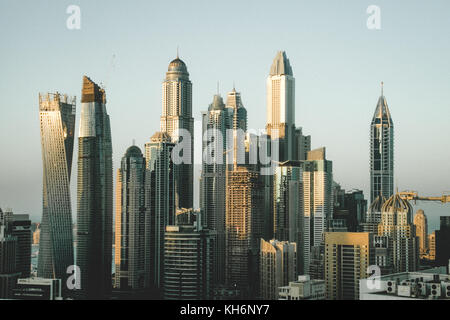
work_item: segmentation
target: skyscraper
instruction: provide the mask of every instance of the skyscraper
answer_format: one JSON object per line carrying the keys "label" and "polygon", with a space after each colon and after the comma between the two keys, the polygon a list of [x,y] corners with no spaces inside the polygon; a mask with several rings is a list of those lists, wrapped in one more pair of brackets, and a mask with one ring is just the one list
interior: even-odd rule
{"label": "skyscraper", "polygon": [[78,296],[83,299],[103,299],[109,295],[112,284],[111,278],[112,262],[112,225],[113,191],[112,152],[110,121],[106,109],[106,92],[90,79],[84,75],[82,91],[82,105],[79,136],[78,171],[77,240],[77,251],[76,260],[81,273],[81,288]]}
{"label": "skyscraper", "polygon": [[[234,125],[233,132],[233,162],[232,167],[227,167],[226,176],[226,258],[225,266],[226,276],[226,284],[243,293],[243,296],[250,297],[254,296],[257,291],[258,264],[260,239],[263,235],[264,201],[263,203],[264,187],[263,182],[259,173],[246,166],[238,166],[237,160],[238,154],[238,128]],[[237,113],[234,113],[234,123],[236,124]]]}
{"label": "skyscraper", "polygon": [[[192,110],[192,84],[189,78],[189,74],[185,63],[178,57],[170,62],[163,85],[162,114],[160,122],[160,128],[161,132],[167,132],[171,138],[172,142],[176,143],[180,142],[187,143],[179,139],[178,129],[183,129],[190,133],[190,148],[184,149],[182,155],[191,161],[188,163],[177,164],[175,180],[176,188],[176,204],[178,208],[193,208],[193,180],[194,138]],[[190,153],[185,155],[184,152]]]}
{"label": "skyscraper", "polygon": [[273,211],[274,239],[281,241],[287,241],[296,243],[297,259],[297,271],[302,274],[303,270],[304,232],[303,228],[304,220],[303,211],[304,213],[303,202],[303,164],[299,161],[285,161],[278,166],[275,170],[273,186]]}
{"label": "skyscraper", "polygon": [[226,158],[225,154],[226,146],[226,133],[231,124],[230,114],[226,110],[221,96],[217,94],[210,105],[207,112],[202,112],[203,134],[203,150],[203,154],[211,155],[208,159],[202,158],[201,187],[200,193],[201,197],[200,206],[203,213],[203,225],[208,228],[216,231],[217,238],[215,243],[216,247],[213,254],[214,283],[224,283],[225,269],[225,212],[226,166]]}
{"label": "skyscraper", "polygon": [[450,216],[440,216],[440,229],[435,231],[435,260],[437,266],[448,266],[450,258]]}
{"label": "skyscraper", "polygon": [[10,298],[12,291],[17,281],[21,274],[17,267],[18,247],[18,238],[7,233],[6,229],[6,225],[3,213],[0,208],[0,299],[5,299]]}
{"label": "skyscraper", "polygon": [[145,155],[147,168],[146,187],[146,205],[149,209],[151,218],[150,223],[150,247],[150,263],[151,283],[157,289],[162,289],[162,284],[164,277],[164,246],[166,226],[175,224],[175,214],[176,210],[175,203],[175,171],[173,162],[171,160],[171,154],[174,146],[168,133],[164,132],[156,132],[145,145]]}
{"label": "skyscraper", "polygon": [[370,135],[370,204],[374,201],[376,197],[380,195],[387,199],[394,193],[394,185],[393,181],[394,175],[394,127],[385,96],[383,94],[383,82],[382,85],[382,89],[371,124]]}
{"label": "skyscraper", "polygon": [[307,159],[304,163],[303,179],[304,201],[304,225],[303,225],[305,237],[304,238],[304,271],[309,270],[309,261],[310,251],[312,246],[321,246],[323,239],[323,234],[325,230],[329,219],[332,219],[333,206],[332,185],[333,181],[332,172],[332,162],[326,159],[326,152],[325,148],[320,148],[315,150],[308,152]]}
{"label": "skyscraper", "polygon": [[10,235],[17,238],[17,270],[21,273],[20,277],[25,278],[30,276],[31,254],[32,233],[31,232],[31,221],[28,214],[15,214],[11,211],[6,211],[4,214],[4,222],[6,226],[6,232]]}
{"label": "skyscraper", "polygon": [[43,206],[41,226],[42,231],[40,239],[38,265],[38,277],[61,279],[65,283],[67,268],[74,264],[73,238],[70,193],[70,180],[73,150],[75,119],[75,99],[67,96],[68,95],[52,94],[39,95],[39,109],[43,167]]}
{"label": "skyscraper", "polygon": [[416,235],[419,239],[419,248],[420,258],[422,258],[427,254],[428,248],[428,227],[427,218],[423,210],[419,209],[414,216],[414,220],[413,220],[415,227],[416,231]]}
{"label": "skyscraper", "polygon": [[389,198],[382,206],[381,222],[378,227],[378,236],[387,236],[389,242],[388,247],[392,248],[391,253],[394,272],[410,272],[418,270],[419,264],[419,244],[416,236],[415,227],[412,221],[412,206],[406,199],[402,199],[398,193]]}
{"label": "skyscraper", "polygon": [[[212,262],[214,247],[212,233],[207,229],[203,229],[200,221],[189,221],[190,219],[183,221],[177,219],[177,226],[167,226],[165,234],[164,295],[164,299],[175,300],[203,300],[212,298]],[[193,214],[190,212],[180,213],[186,217]]]}
{"label": "skyscraper", "polygon": [[296,149],[294,140],[295,136],[295,80],[289,60],[284,51],[278,51],[274,59],[266,82],[267,102],[267,122],[266,126],[267,134],[271,136],[271,139],[279,139],[279,156],[278,161],[295,160],[294,155]]}
{"label": "skyscraper", "polygon": [[135,290],[144,289],[149,286],[150,270],[150,263],[149,259],[150,249],[150,213],[146,206],[145,195],[146,162],[141,150],[136,146],[131,146],[127,150],[121,162],[121,167],[118,171],[117,182],[115,232],[115,272],[114,287],[123,290]]}
{"label": "skyscraper", "polygon": [[262,222],[263,216],[263,187],[259,173],[242,166],[235,166],[232,171],[227,171],[226,214],[226,282],[228,286],[235,287],[242,292],[246,296],[251,295],[256,293],[257,270],[258,270],[259,243],[263,230]]}
{"label": "skyscraper", "polygon": [[325,271],[326,293],[327,299],[334,300],[357,300],[359,296],[359,280],[368,277],[367,268],[374,263],[373,244],[373,234],[364,232],[360,233],[344,232],[325,232]]}
{"label": "skyscraper", "polygon": [[260,288],[260,297],[265,300],[278,300],[279,287],[285,286],[296,279],[297,273],[296,261],[297,255],[297,245],[295,242],[271,240],[272,241],[266,241],[261,238],[260,243],[259,276]]}

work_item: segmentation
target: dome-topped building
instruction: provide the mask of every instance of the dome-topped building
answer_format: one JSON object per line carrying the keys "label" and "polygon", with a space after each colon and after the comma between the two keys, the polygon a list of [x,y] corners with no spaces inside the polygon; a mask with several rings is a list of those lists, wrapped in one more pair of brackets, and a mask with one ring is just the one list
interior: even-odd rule
{"label": "dome-topped building", "polygon": [[166,80],[183,79],[189,79],[189,74],[185,62],[183,61],[177,56],[177,58],[176,58],[169,63],[168,70],[166,74]]}
{"label": "dome-topped building", "polygon": [[395,193],[382,205],[381,216],[381,222],[378,227],[378,235],[388,237],[391,250],[394,272],[411,272],[417,270],[419,263],[419,254],[418,239],[415,233],[415,227],[412,222],[412,207],[407,199],[403,199],[399,193]]}
{"label": "dome-topped building", "polygon": [[378,224],[381,220],[381,214],[382,208],[385,202],[386,202],[386,198],[381,195],[380,195],[375,198],[375,199],[370,205],[367,212],[366,219],[366,223]]}
{"label": "dome-topped building", "polygon": [[[190,135],[190,148],[183,150],[183,159],[182,163],[177,165],[175,181],[176,189],[176,208],[193,208],[193,190],[194,136],[194,120],[192,116],[192,84],[189,78],[189,74],[185,62],[181,60],[178,55],[169,64],[165,79],[162,85],[162,114],[160,120],[160,131],[167,133],[173,143],[178,143],[181,136],[181,141],[187,142],[183,139],[187,138],[187,131]],[[164,140],[167,137],[160,137]]]}
{"label": "dome-topped building", "polygon": [[384,222],[398,226],[404,226],[412,224],[412,212],[413,210],[411,205],[408,200],[402,199],[400,195],[396,193],[389,198],[382,206],[382,223]]}

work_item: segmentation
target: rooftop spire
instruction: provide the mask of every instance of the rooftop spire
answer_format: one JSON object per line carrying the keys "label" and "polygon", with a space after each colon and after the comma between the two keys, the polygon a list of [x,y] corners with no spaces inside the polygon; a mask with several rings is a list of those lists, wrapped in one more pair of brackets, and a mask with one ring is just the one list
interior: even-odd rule
{"label": "rooftop spire", "polygon": [[179,59],[179,47],[177,44],[177,53],[176,58]]}
{"label": "rooftop spire", "polygon": [[381,96],[383,96],[384,83],[382,80],[381,85]]}

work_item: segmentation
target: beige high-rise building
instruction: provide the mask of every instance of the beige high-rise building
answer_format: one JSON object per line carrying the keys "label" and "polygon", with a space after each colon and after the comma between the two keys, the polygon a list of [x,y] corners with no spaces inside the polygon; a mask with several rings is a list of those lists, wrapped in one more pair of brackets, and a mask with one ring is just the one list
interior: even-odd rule
{"label": "beige high-rise building", "polygon": [[402,199],[398,193],[396,193],[389,198],[382,206],[381,218],[381,222],[378,227],[378,236],[387,236],[389,239],[389,246],[392,250],[393,272],[409,272],[416,271],[419,266],[419,248],[418,239],[416,236],[415,227],[412,221],[412,207],[408,200]]}
{"label": "beige high-rise building", "polygon": [[359,298],[359,280],[368,277],[367,268],[374,263],[373,240],[373,234],[366,232],[325,232],[325,273],[326,293],[327,299],[336,300],[354,300]]}
{"label": "beige high-rise building", "polygon": [[260,287],[260,297],[265,300],[278,300],[279,287],[288,285],[292,281],[296,280],[297,270],[296,272],[297,245],[295,242],[281,241],[274,240],[266,241],[263,239],[260,240],[260,259],[259,263]]}
{"label": "beige high-rise building", "polygon": [[434,230],[433,233],[429,234],[428,237],[428,244],[429,248],[428,249],[428,253],[426,257],[429,261],[430,260],[434,261],[436,258],[436,233]]}
{"label": "beige high-rise building", "polygon": [[[183,149],[183,160],[186,156],[190,163],[185,162],[177,165],[175,177],[176,208],[193,208],[193,187],[194,135],[194,121],[192,115],[192,84],[189,78],[189,74],[185,63],[178,57],[170,62],[166,76],[162,86],[163,90],[162,107],[162,115],[160,121],[160,132],[167,132],[173,143],[180,142],[184,144],[190,142],[190,148]],[[186,130],[190,135],[190,141],[185,141],[180,140],[181,133],[177,130]]]}
{"label": "beige high-rise building", "polygon": [[416,235],[419,239],[419,246],[420,258],[422,258],[427,254],[428,248],[428,227],[427,218],[423,210],[419,209],[416,213],[414,217],[414,223],[416,230]]}
{"label": "beige high-rise building", "polygon": [[304,220],[303,227],[305,235],[310,235],[304,237],[304,251],[303,249],[304,271],[309,270],[310,253],[312,246],[321,246],[323,239],[323,234],[326,229],[327,224],[332,215],[333,205],[332,182],[333,184],[332,169],[332,162],[326,159],[326,152],[325,148],[321,148],[307,152],[307,161],[304,161],[303,179],[304,199]]}
{"label": "beige high-rise building", "polygon": [[242,291],[243,296],[254,296],[256,290],[258,269],[257,261],[259,253],[259,241],[262,236],[263,228],[263,187],[259,172],[253,171],[245,167],[239,167],[235,165],[233,169],[227,172],[226,200],[226,263],[225,267],[226,283],[229,287]]}
{"label": "beige high-rise building", "polygon": [[267,122],[266,127],[267,133],[273,139],[280,139],[279,152],[279,161],[294,160],[295,146],[294,140],[295,136],[295,80],[289,60],[284,51],[279,51],[274,59],[266,82],[267,102]]}

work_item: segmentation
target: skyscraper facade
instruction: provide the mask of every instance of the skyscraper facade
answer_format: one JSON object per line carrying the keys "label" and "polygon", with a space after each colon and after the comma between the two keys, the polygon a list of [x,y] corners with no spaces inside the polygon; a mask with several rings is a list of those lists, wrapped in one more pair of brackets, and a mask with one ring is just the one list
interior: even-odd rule
{"label": "skyscraper facade", "polygon": [[285,286],[289,284],[289,282],[296,280],[297,272],[296,262],[297,250],[297,245],[295,242],[271,240],[267,241],[261,238],[260,243],[259,274],[260,292],[260,297],[265,300],[278,300],[279,287]]}
{"label": "skyscraper facade", "polygon": [[304,163],[303,179],[304,201],[304,222],[303,226],[304,232],[304,251],[303,249],[304,271],[309,270],[309,263],[310,251],[312,246],[320,246],[323,241],[323,235],[326,230],[328,220],[332,219],[333,205],[332,185],[333,181],[332,172],[332,162],[326,159],[326,152],[325,148],[321,148],[308,152],[307,159]]}
{"label": "skyscraper facade", "polygon": [[294,160],[295,145],[294,141],[295,135],[295,80],[289,60],[284,51],[279,51],[274,59],[266,82],[267,102],[267,122],[266,126],[267,134],[271,136],[271,139],[279,140],[279,154],[278,161]]}
{"label": "skyscraper facade", "polygon": [[212,256],[214,248],[213,245],[214,240],[210,231],[206,229],[202,229],[201,224],[192,224],[184,223],[173,226],[167,226],[165,234],[165,244],[164,299],[173,300],[203,300],[212,298]]}
{"label": "skyscraper facade", "polygon": [[20,277],[24,278],[30,276],[31,255],[32,231],[31,233],[31,221],[28,214],[15,214],[11,211],[4,211],[4,223],[6,226],[6,232],[10,235],[17,238],[17,270],[21,273]]}
{"label": "skyscraper facade", "polygon": [[123,290],[135,290],[144,289],[149,286],[150,270],[150,263],[149,259],[150,249],[150,214],[145,202],[145,194],[146,162],[141,150],[136,146],[131,146],[127,150],[121,162],[121,167],[118,171],[117,181],[115,232],[115,272],[114,287]]}
{"label": "skyscraper facade", "polygon": [[112,284],[111,276],[112,264],[112,229],[113,191],[112,150],[110,120],[106,110],[106,98],[105,91],[85,75],[83,79],[82,96],[82,106],[80,122],[78,164],[77,243],[77,250],[76,261],[81,273],[81,287],[78,294],[81,299],[102,299],[109,296]]}
{"label": "skyscraper facade", "polygon": [[171,154],[175,144],[171,142],[171,139],[167,132],[157,132],[151,137],[150,142],[145,144],[145,154],[147,170],[146,185],[146,205],[150,212],[150,263],[151,283],[154,288],[158,289],[162,289],[164,274],[164,246],[166,226],[175,224],[175,214],[176,210],[175,201],[175,170],[173,162],[171,160]]}
{"label": "skyscraper facade", "polygon": [[303,164],[299,161],[285,161],[275,168],[273,187],[273,211],[274,239],[281,241],[288,241],[297,244],[297,271],[302,274],[303,270],[304,230],[303,231],[304,219],[303,213],[304,211],[303,204],[304,200],[303,193]]}
{"label": "skyscraper facade", "polygon": [[216,247],[213,254],[214,283],[224,283],[225,278],[225,216],[226,162],[226,155],[227,141],[226,136],[227,130],[232,127],[233,109],[226,108],[222,98],[219,94],[215,94],[207,112],[202,112],[203,152],[207,157],[202,157],[202,167],[200,189],[200,206],[203,214],[202,218],[202,222],[205,227],[216,231],[217,238],[215,242]]}
{"label": "skyscraper facade", "polygon": [[377,196],[381,196],[387,199],[394,193],[394,184],[393,180],[394,176],[394,127],[390,112],[382,89],[381,95],[378,100],[375,112],[373,116],[370,128],[370,204],[374,201]]}
{"label": "skyscraper facade", "polygon": [[391,255],[392,253],[393,272],[412,272],[418,270],[419,264],[419,244],[418,239],[416,236],[415,227],[412,221],[412,206],[406,199],[402,199],[398,193],[394,194],[383,204],[382,209],[381,222],[378,227],[378,236],[387,236],[389,241],[388,247],[392,248]]}
{"label": "skyscraper facade", "polygon": [[[189,78],[189,74],[185,63],[178,57],[170,62],[163,85],[162,112],[160,123],[160,128],[161,132],[167,132],[174,143],[183,142],[183,144],[188,142],[190,147],[183,150],[183,155],[179,155],[188,158],[190,163],[185,163],[177,164],[175,180],[176,188],[176,204],[178,208],[193,208],[193,186],[194,132],[192,112],[192,84]],[[179,129],[186,130],[190,135],[190,141],[185,141],[180,140]]]}
{"label": "skyscraper facade", "polygon": [[43,206],[41,226],[42,231],[40,239],[38,263],[38,276],[46,278],[58,278],[64,281],[67,276],[66,269],[74,263],[72,220],[70,193],[70,180],[73,150],[75,119],[75,99],[67,96],[68,95],[52,94],[39,95],[39,108],[43,169]]}
{"label": "skyscraper facade", "polygon": [[418,237],[419,241],[419,248],[420,258],[422,258],[427,254],[428,248],[428,225],[427,218],[423,210],[419,209],[414,216],[414,218],[413,222],[415,226],[416,236]]}
{"label": "skyscraper facade", "polygon": [[263,220],[263,187],[259,173],[242,166],[239,167],[235,165],[233,170],[227,172],[226,209],[226,282],[228,286],[233,287],[241,291],[244,296],[253,296],[257,291],[258,260],[259,254],[259,241],[263,232],[262,218]]}
{"label": "skyscraper facade", "polygon": [[360,233],[344,232],[325,232],[325,273],[326,293],[327,299],[334,300],[357,300],[359,296],[359,280],[368,277],[367,268],[374,263],[373,244],[373,234],[364,232]]}

